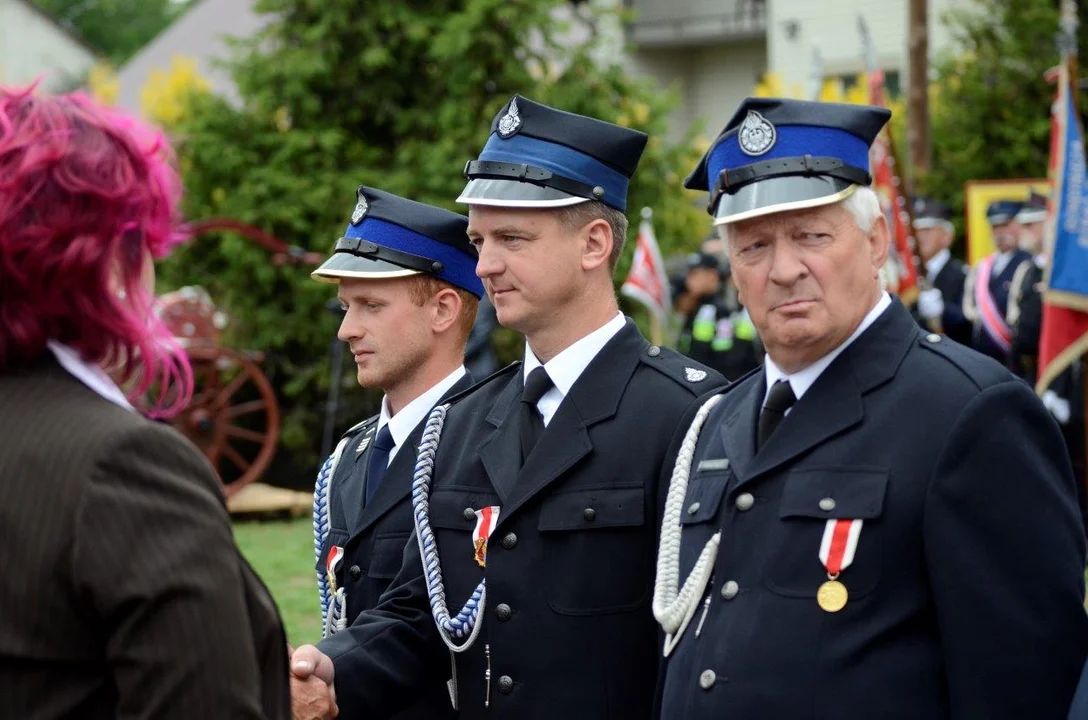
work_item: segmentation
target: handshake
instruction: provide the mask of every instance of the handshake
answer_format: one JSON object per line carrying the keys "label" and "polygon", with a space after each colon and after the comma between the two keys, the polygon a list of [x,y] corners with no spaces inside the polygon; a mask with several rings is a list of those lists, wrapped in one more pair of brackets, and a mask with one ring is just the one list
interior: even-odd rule
{"label": "handshake", "polygon": [[322,653],[313,645],[304,645],[295,650],[288,646],[292,714],[293,720],[330,720],[338,716],[338,708],[336,704],[334,684],[334,667],[330,658]]}

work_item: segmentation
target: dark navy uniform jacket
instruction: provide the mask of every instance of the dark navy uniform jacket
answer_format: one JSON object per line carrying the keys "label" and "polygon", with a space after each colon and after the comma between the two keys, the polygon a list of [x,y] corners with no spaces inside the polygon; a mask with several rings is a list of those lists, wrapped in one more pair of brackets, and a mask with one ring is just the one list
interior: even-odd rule
{"label": "dark navy uniform jacket", "polygon": [[[765,389],[762,369],[729,387],[701,431],[682,515],[681,582],[713,532],[723,531],[704,619],[702,603],[667,662],[660,702],[662,719],[757,718],[761,720],[914,719],[1057,720],[1067,713],[1088,647],[1088,620],[1084,608],[1084,537],[1074,498],[1070,466],[1058,428],[1027,385],[986,357],[918,328],[902,305],[895,302],[816,379],[761,450],[755,451],[757,420]],[[864,520],[854,560],[838,577],[850,593],[846,606],[835,614],[817,605],[817,590],[828,578],[818,552],[828,518]]]}
{"label": "dark navy uniform jacket", "polygon": [[[659,660],[659,632],[650,609],[663,486],[659,475],[672,467],[667,454],[672,433],[703,392],[725,383],[719,375],[672,351],[649,345],[630,319],[585,368],[562,401],[525,466],[521,468],[518,418],[522,381],[521,365],[515,365],[476,387],[449,409],[435,461],[430,511],[451,613],[456,614],[485,574],[473,555],[474,509],[501,505],[500,517],[487,548],[487,599],[481,634],[472,649],[456,657],[461,719],[512,718],[519,720],[646,720],[651,717]],[[431,612],[417,542],[407,545],[400,573],[375,610],[363,613],[355,624],[318,645],[335,663],[337,698],[342,718],[386,719],[423,686],[450,675],[450,654],[438,635]],[[491,666],[490,707],[485,709],[485,648],[489,649]]]}
{"label": "dark navy uniform jacket", "polygon": [[[336,586],[345,588],[348,624],[363,611],[374,607],[399,570],[404,548],[412,533],[411,489],[416,449],[423,431],[424,422],[416,427],[397,451],[369,505],[363,506],[369,454],[379,419],[375,416],[356,427],[340,455],[329,489],[329,532],[323,544],[317,570],[323,574],[329,550],[334,545],[344,548],[344,555],[336,570]],[[399,720],[439,720],[445,717],[455,717],[443,680],[434,680],[416,695],[416,702],[395,717]],[[472,376],[466,372],[445,394],[440,403],[469,388],[473,383]],[[363,452],[356,452],[365,441]]]}
{"label": "dark navy uniform jacket", "polygon": [[[970,346],[972,334],[972,326],[970,321],[966,319],[963,309],[963,300],[968,271],[966,265],[956,257],[949,257],[933,279],[932,285],[941,292],[944,308],[941,319],[941,332],[957,342]],[[912,313],[919,325],[926,329],[928,322],[917,313],[916,306],[912,306]]]}

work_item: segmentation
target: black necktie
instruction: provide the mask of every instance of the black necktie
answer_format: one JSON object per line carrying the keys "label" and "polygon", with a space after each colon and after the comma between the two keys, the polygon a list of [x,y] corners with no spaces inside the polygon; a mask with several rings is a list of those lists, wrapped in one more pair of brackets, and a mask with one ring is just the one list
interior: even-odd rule
{"label": "black necktie", "polygon": [[797,401],[792,389],[788,380],[783,379],[776,382],[772,387],[762,408],[758,423],[757,436],[757,450],[762,447],[780,425],[787,412]]}
{"label": "black necktie", "polygon": [[387,423],[378,432],[370,449],[366,481],[365,496],[365,504],[369,505],[373,496],[382,482],[388,465],[390,452],[395,444]]}
{"label": "black necktie", "polygon": [[520,432],[523,464],[544,431],[544,425],[542,417],[537,408],[537,404],[543,395],[553,387],[553,383],[542,365],[531,371],[525,382],[521,399]]}

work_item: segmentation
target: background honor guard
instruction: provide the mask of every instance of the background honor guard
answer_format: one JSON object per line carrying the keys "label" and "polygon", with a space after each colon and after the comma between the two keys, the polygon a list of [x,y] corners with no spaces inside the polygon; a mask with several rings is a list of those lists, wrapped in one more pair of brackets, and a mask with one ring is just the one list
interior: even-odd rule
{"label": "background honor guard", "polygon": [[[1064,718],[1088,648],[1088,618],[1084,610],[1084,541],[1060,434],[1029,387],[998,364],[959,344],[920,329],[904,307],[882,290],[877,276],[889,250],[889,231],[870,183],[867,149],[890,115],[882,108],[751,98],[745,101],[688,181],[688,188],[711,190],[711,211],[728,245],[734,278],[767,350],[764,367],[709,399],[676,439],[680,451],[666,503],[653,610],[667,633],[661,702],[663,720],[702,718],[874,718],[906,720]],[[770,146],[745,140],[744,127],[769,124]]]}
{"label": "background honor guard", "polygon": [[949,248],[954,238],[954,227],[951,221],[953,214],[951,207],[938,201],[920,198],[914,201],[914,227],[918,250],[930,287],[920,293],[917,302],[911,309],[921,327],[928,328],[933,320],[939,321],[939,330],[951,339],[966,345],[971,343],[971,324],[965,317],[963,311],[963,299],[967,273],[967,269],[964,263],[951,255]]}
{"label": "background honor guard", "polygon": [[[459,200],[469,205],[469,236],[480,253],[478,268],[501,324],[526,334],[526,358],[432,415],[420,446],[415,490],[418,544],[409,546],[400,574],[377,608],[319,645],[335,664],[337,699],[344,717],[387,718],[422,686],[456,669],[452,690],[463,720],[493,717],[523,720],[643,720],[651,717],[658,666],[658,632],[650,610],[661,472],[671,465],[667,453],[670,435],[701,393],[723,383],[718,373],[644,340],[633,322],[619,314],[612,276],[626,238],[626,189],[648,139],[639,132],[547,107],[517,96],[499,112],[480,157],[465,167],[469,181]],[[325,667],[312,647],[297,650],[296,665]]]}
{"label": "background honor guard", "polygon": [[1007,320],[1008,301],[1012,285],[1012,279],[1022,264],[1034,262],[1032,256],[1019,248],[1021,225],[1016,219],[1024,203],[1008,200],[992,202],[987,209],[987,215],[997,249],[994,253],[984,258],[969,273],[964,294],[963,306],[965,317],[973,324],[971,346],[1006,366],[1010,363],[1012,335]]}
{"label": "background honor guard", "polygon": [[1021,262],[1012,276],[1006,316],[1011,335],[1010,366],[1012,370],[1034,386],[1036,380],[1038,348],[1042,322],[1042,299],[1041,286],[1046,259],[1043,246],[1047,215],[1047,197],[1033,192],[1016,217],[1021,228],[1019,248],[1032,257],[1033,262]]}
{"label": "background honor guard", "polygon": [[[315,489],[315,549],[324,633],[327,637],[341,630],[364,610],[374,607],[400,567],[403,550],[412,532],[411,497],[412,474],[423,421],[434,405],[472,384],[461,361],[483,288],[475,274],[476,252],[467,240],[465,216],[360,186],[350,222],[330,258],[313,273],[313,278],[339,284],[338,296],[346,312],[338,336],[349,345],[357,365],[359,385],[383,389],[381,413],[350,429],[321,469]],[[443,682],[436,679],[412,695],[416,701],[396,718],[429,720],[453,715]]]}

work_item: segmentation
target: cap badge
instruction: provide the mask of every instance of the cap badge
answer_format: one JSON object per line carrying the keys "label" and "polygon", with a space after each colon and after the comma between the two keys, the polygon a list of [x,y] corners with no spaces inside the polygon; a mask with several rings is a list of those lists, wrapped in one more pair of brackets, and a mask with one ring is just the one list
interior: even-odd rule
{"label": "cap badge", "polygon": [[362,220],[369,208],[369,206],[365,196],[360,193],[357,203],[351,215],[351,223],[356,226]]}
{"label": "cap badge", "polygon": [[738,137],[740,149],[749,156],[760,156],[769,151],[775,144],[777,136],[775,127],[759,113],[750,109],[738,132]]}
{"label": "cap badge", "polygon": [[520,128],[522,123],[515,97],[511,102],[506,113],[499,119],[498,128],[498,132],[499,136],[505,139],[516,133]]}
{"label": "cap badge", "polygon": [[703,381],[708,376],[706,371],[690,367],[685,367],[685,373],[686,379],[690,382],[695,383]]}

